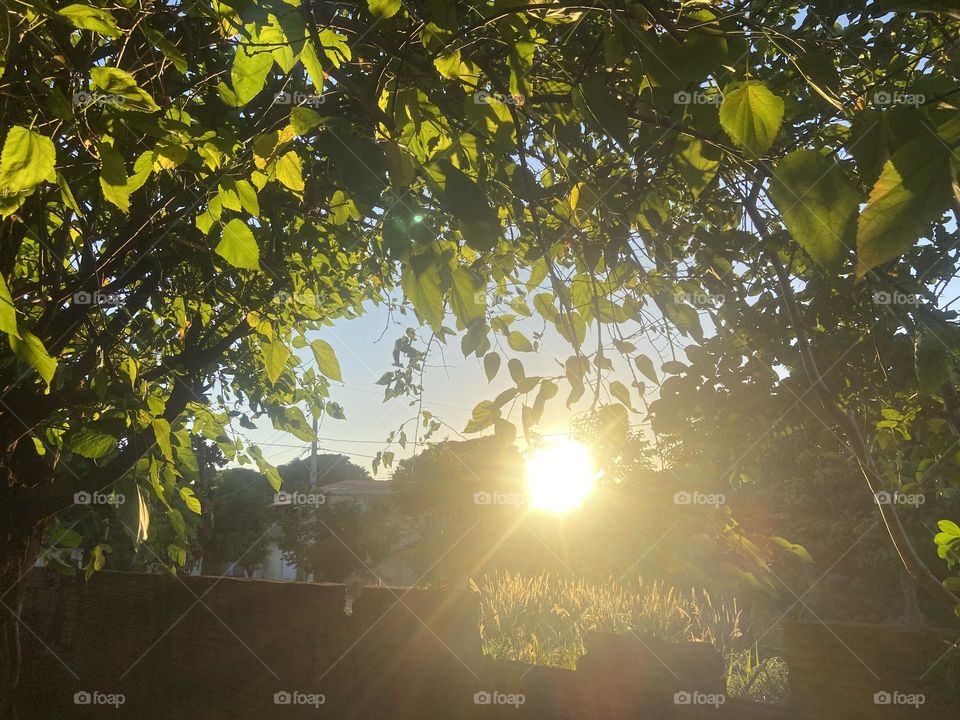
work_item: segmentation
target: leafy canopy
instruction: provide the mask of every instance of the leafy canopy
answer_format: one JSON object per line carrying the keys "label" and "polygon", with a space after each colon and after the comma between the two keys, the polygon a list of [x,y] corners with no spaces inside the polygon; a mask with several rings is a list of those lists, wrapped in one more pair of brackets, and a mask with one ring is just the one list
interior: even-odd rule
{"label": "leafy canopy", "polygon": [[[53,6],[25,0],[4,6],[2,82],[9,101],[0,108],[0,325],[11,347],[2,357],[3,503],[30,525],[54,514],[79,490],[123,485],[138,502],[137,524],[156,514],[179,533],[188,532],[194,516],[179,490],[194,481],[190,433],[215,441],[228,459],[255,464],[277,485],[281,478],[239,431],[260,415],[299,438],[311,437],[304,413],[344,416],[330,395],[341,368],[322,338],[325,325],[361,313],[365,303],[401,302],[440,343],[459,338],[463,354],[481,359],[492,384],[511,379],[508,390],[476,406],[468,430],[515,437],[514,413],[529,438],[549,402],[591,401],[614,420],[649,417],[668,428],[677,398],[705,400],[756,381],[816,393],[875,435],[884,410],[929,412],[931,422],[909,434],[911,463],[939,459],[955,433],[949,400],[958,336],[953,315],[938,302],[955,266],[954,194],[958,68],[950,50],[957,14],[940,3],[675,3],[553,4],[348,2],[328,6],[290,0]],[[546,333],[560,335],[571,348],[555,377],[526,376],[523,354],[541,351]],[[415,334],[397,342],[409,364],[382,379],[389,397],[420,392],[409,365],[424,361]],[[870,302],[873,292],[916,294],[923,302],[896,306]],[[877,367],[902,367],[904,336],[918,374],[876,376]],[[817,356],[830,377],[820,384],[808,361]],[[879,478],[898,458],[877,458]],[[859,353],[869,336],[882,352]]]}

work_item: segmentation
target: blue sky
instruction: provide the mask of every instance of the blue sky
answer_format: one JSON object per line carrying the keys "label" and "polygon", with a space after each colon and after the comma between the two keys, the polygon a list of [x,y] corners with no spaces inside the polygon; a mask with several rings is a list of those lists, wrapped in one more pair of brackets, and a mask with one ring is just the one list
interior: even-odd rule
{"label": "blue sky", "polygon": [[[334,348],[341,366],[344,383],[332,383],[331,398],[343,406],[347,420],[323,418],[318,435],[322,452],[341,452],[368,469],[375,454],[386,447],[386,436],[404,421],[416,416],[417,408],[409,406],[409,399],[399,398],[383,403],[383,388],[374,384],[391,366],[394,341],[410,326],[418,326],[413,312],[389,319],[386,307],[369,305],[365,315],[357,319],[340,321],[332,327],[311,335],[324,339]],[[555,331],[549,330],[538,353],[519,353],[499,348],[504,363],[493,383],[488,383],[481,362],[475,357],[464,358],[459,345],[459,335],[440,348],[435,344],[424,377],[424,408],[453,429],[443,427],[431,440],[456,439],[470,418],[472,409],[480,400],[491,399],[512,385],[506,366],[507,357],[520,357],[527,375],[562,375],[561,361],[573,352]],[[266,458],[275,465],[309,455],[309,445],[284,432],[274,430],[268,419],[262,418],[257,423],[259,430],[245,433],[247,439],[260,445]],[[563,403],[570,386],[560,382],[560,392],[548,405],[538,429],[541,434],[566,434],[571,413]],[[415,424],[407,424],[408,446],[406,452],[393,445],[397,460],[411,453]],[[309,351],[301,354],[304,370],[314,364]],[[589,391],[573,411],[587,409],[590,396]],[[639,343],[640,350],[651,355],[659,369],[656,353]],[[375,477],[387,480],[391,470],[381,468]],[[510,418],[519,427],[519,404]],[[503,340],[501,336],[491,334],[491,343]],[[628,384],[632,378],[624,372],[623,381]],[[518,443],[523,448],[523,439],[519,436]]]}

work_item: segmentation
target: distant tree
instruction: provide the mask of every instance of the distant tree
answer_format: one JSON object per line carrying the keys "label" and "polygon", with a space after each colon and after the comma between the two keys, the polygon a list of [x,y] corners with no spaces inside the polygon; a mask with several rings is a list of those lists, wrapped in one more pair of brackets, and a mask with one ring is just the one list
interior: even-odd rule
{"label": "distant tree", "polygon": [[381,501],[364,504],[358,501],[325,499],[324,490],[330,486],[351,480],[373,480],[368,471],[352,462],[343,454],[326,454],[317,456],[317,484],[310,486],[310,460],[295,460],[278,468],[286,490],[316,499],[324,496],[324,502],[304,502],[281,508],[279,544],[288,563],[296,566],[298,577],[303,578],[311,575],[318,581],[344,582],[354,575],[370,575],[369,570],[383,559],[394,541],[388,516],[388,509]]}
{"label": "distant tree", "polygon": [[192,435],[191,440],[194,453],[197,462],[199,477],[199,483],[209,483],[213,481],[220,469],[229,463],[222,450],[216,443],[208,441],[199,435]]}
{"label": "distant tree", "polygon": [[[346,455],[338,454],[317,454],[317,486],[325,486],[340,483],[348,480],[367,479],[372,479],[368,471],[352,462]],[[277,467],[285,488],[290,489],[304,490],[310,487],[310,459],[297,459]]]}
{"label": "distant tree", "polygon": [[220,472],[212,484],[202,492],[203,514],[198,533],[198,541],[202,551],[205,574],[225,573],[233,563],[242,568],[246,576],[252,576],[267,558],[272,537],[271,526],[277,519],[276,510],[273,506],[274,493],[267,478],[257,471],[241,468],[232,468]]}
{"label": "distant tree", "polygon": [[384,559],[391,548],[394,538],[388,516],[388,509],[384,503],[376,501],[366,505],[354,500],[342,500],[337,502],[312,506],[299,506],[282,509],[280,544],[286,561],[297,568],[298,577],[306,578],[312,574],[314,581],[345,582],[356,575],[374,580],[374,568]]}

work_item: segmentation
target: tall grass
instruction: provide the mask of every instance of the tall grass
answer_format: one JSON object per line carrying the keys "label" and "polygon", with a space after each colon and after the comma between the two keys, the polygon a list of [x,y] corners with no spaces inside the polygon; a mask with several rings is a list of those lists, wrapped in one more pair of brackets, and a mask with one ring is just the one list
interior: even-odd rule
{"label": "tall grass", "polygon": [[588,582],[578,579],[547,574],[528,575],[506,571],[499,571],[482,577],[475,585],[481,596],[481,630],[485,654],[497,659],[507,659],[532,664],[573,669],[585,649],[585,636],[590,630],[617,633],[642,632],[667,642],[698,641],[713,644],[727,661],[728,693],[771,701],[783,701],[786,692],[785,667],[779,658],[761,659],[742,629],[742,614],[735,600],[727,601],[713,596],[705,589],[682,590],[659,582]]}

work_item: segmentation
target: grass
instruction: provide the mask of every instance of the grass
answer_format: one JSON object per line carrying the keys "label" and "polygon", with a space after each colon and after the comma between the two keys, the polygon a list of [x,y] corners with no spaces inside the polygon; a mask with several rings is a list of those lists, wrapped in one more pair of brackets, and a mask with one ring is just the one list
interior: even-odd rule
{"label": "grass", "polygon": [[579,657],[585,653],[585,636],[588,631],[623,633],[634,631],[649,634],[667,642],[700,641],[714,645],[727,662],[727,691],[729,695],[771,702],[786,702],[786,663],[779,657],[762,657],[744,634],[742,613],[734,600],[729,602],[714,597],[705,589],[680,590],[659,582],[615,582],[595,583],[547,574],[531,575],[500,571],[483,577],[475,585],[481,596],[481,630],[485,654],[497,659],[506,659],[531,664],[574,669]]}

